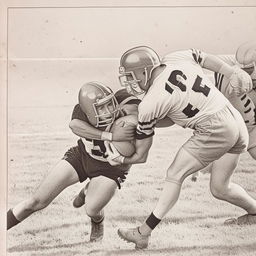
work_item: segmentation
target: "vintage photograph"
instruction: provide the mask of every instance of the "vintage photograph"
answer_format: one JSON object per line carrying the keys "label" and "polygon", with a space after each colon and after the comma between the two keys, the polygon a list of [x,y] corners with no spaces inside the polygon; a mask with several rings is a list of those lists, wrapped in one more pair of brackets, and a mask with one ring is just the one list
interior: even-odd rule
{"label": "vintage photograph", "polygon": [[140,0],[135,1],[49,0],[5,0],[1,5],[1,134],[2,138],[1,155],[2,186],[1,191],[1,227],[3,255],[14,256],[133,255],[174,256],[254,256],[256,250],[256,4],[254,0],[216,1],[173,1]]}

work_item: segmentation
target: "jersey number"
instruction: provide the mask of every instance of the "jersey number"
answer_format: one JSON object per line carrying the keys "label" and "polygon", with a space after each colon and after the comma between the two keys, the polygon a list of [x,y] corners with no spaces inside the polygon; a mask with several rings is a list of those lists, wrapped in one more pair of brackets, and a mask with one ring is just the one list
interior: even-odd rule
{"label": "jersey number", "polygon": [[[181,77],[186,80],[187,78],[185,74],[182,71],[178,70],[174,70],[170,75],[168,79],[169,82],[174,85],[178,87],[181,91],[185,92],[187,90],[186,85],[183,84],[178,77]],[[197,76],[193,85],[192,88],[193,91],[204,94],[207,97],[209,95],[210,89],[208,86],[204,85],[201,84],[202,80],[203,79],[199,76]],[[192,104],[188,103],[188,105],[184,108],[182,112],[189,118],[190,118],[196,115],[199,111],[199,109],[195,108],[194,108]],[[174,90],[167,82],[165,85],[165,90],[172,94]]]}
{"label": "jersey number", "polygon": [[99,140],[85,139],[86,141],[86,146],[87,146],[86,148],[91,151],[91,154],[97,156],[101,157],[106,158],[106,148],[103,141]]}

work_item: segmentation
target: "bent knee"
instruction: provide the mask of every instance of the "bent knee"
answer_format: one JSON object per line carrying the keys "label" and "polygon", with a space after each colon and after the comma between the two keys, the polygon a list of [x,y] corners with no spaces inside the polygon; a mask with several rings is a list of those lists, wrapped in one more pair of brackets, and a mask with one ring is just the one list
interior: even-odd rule
{"label": "bent knee", "polygon": [[182,183],[185,179],[187,177],[192,173],[188,170],[182,169],[177,170],[170,168],[169,168],[166,173],[166,179],[175,181],[179,183]]}
{"label": "bent knee", "polygon": [[218,199],[222,200],[226,198],[228,193],[228,188],[211,184],[210,187],[211,194],[217,199]]}
{"label": "bent knee", "polygon": [[97,215],[101,209],[98,209],[100,208],[96,206],[98,205],[87,203],[85,205],[86,214],[90,217],[92,217],[97,216]]}

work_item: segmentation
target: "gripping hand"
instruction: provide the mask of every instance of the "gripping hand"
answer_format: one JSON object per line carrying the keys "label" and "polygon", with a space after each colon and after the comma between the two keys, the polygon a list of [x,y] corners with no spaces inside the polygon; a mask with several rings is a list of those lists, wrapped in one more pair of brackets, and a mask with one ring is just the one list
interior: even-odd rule
{"label": "gripping hand", "polygon": [[107,141],[105,141],[104,144],[106,148],[107,159],[109,163],[113,166],[116,166],[122,164],[124,160],[124,157],[120,155],[120,154],[111,142]]}
{"label": "gripping hand", "polygon": [[240,68],[239,67],[235,67],[233,72],[229,79],[229,83],[230,89],[234,91],[237,96],[241,96],[241,95],[250,91],[253,89],[253,85],[252,80],[249,74],[244,71]]}

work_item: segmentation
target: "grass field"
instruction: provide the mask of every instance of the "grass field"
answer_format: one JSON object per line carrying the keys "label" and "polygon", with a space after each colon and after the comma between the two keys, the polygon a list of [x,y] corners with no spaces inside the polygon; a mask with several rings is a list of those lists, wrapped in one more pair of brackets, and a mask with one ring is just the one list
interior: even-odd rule
{"label": "grass field", "polygon": [[[209,173],[202,174],[198,182],[194,183],[189,178],[185,181],[180,198],[177,204],[155,231],[152,236],[149,248],[143,251],[134,251],[134,245],[128,244],[119,238],[117,234],[117,227],[132,227],[142,222],[154,207],[161,190],[166,168],[171,162],[178,149],[190,135],[191,131],[176,127],[158,130],[146,164],[133,166],[123,187],[115,196],[106,208],[105,237],[101,243],[89,243],[90,221],[83,208],[79,209],[72,208],[72,200],[76,193],[83,185],[77,184],[66,189],[48,208],[36,213],[19,225],[8,231],[7,241],[8,255],[13,256],[34,255],[38,256],[49,255],[53,256],[78,255],[142,255],[209,256],[224,255],[254,256],[256,252],[256,226],[238,226],[228,227],[223,225],[223,221],[228,218],[238,216],[244,213],[241,209],[213,198],[209,190]],[[47,175],[48,169],[60,159],[68,148],[76,144],[76,137],[69,131],[68,124],[72,110],[72,106],[43,108],[10,108],[8,127],[9,131],[8,146],[8,207],[12,207],[17,203],[32,194],[43,178]],[[256,197],[256,162],[246,153],[241,156],[241,160],[233,179],[246,188],[249,193]]]}

